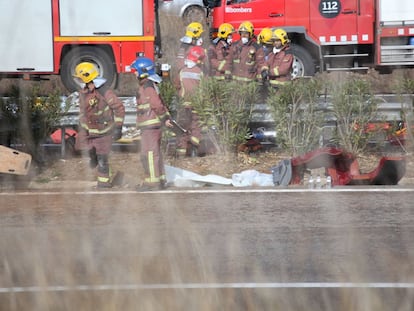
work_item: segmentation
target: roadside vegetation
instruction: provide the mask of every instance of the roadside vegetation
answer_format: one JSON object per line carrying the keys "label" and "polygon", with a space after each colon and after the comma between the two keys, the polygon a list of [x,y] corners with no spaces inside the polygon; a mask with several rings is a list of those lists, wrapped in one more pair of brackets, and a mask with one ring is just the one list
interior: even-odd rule
{"label": "roadside vegetation", "polygon": [[[356,74],[345,74],[341,77],[333,80],[320,75],[312,78],[297,79],[276,89],[267,89],[267,98],[260,98],[260,92],[265,86],[256,83],[242,84],[230,81],[220,81],[210,78],[205,78],[192,100],[194,107],[198,113],[204,129],[214,140],[220,153],[236,153],[238,145],[244,143],[249,134],[249,122],[254,108],[254,104],[263,99],[270,109],[274,123],[274,130],[276,134],[276,142],[280,150],[292,156],[296,156],[324,146],[337,146],[358,156],[372,150],[371,142],[375,141],[376,148],[382,148],[387,136],[398,130],[394,127],[384,127],[385,121],[378,111],[378,103],[371,83],[364,75]],[[179,103],[171,85],[169,82],[161,84],[161,94],[173,112]],[[413,80],[401,81],[401,94],[412,94]],[[402,110],[401,121],[412,125],[412,108],[410,111]],[[401,97],[402,102],[407,99]]]}
{"label": "roadside vegetation", "polygon": [[[344,74],[341,78],[332,80],[323,75],[304,79],[297,79],[281,87],[277,90],[269,89],[265,100],[262,95],[264,86],[257,83],[243,84],[232,81],[218,81],[212,78],[205,78],[191,100],[195,109],[199,115],[205,135],[213,142],[219,154],[235,154],[239,145],[245,143],[249,136],[249,124],[255,104],[264,100],[271,111],[276,135],[276,143],[280,151],[292,156],[296,156],[323,146],[336,146],[358,155],[368,152],[371,146],[369,142],[378,137],[385,139],[388,135],[387,131],[396,131],[395,127],[385,130],[380,126],[372,126],[372,124],[381,124],[382,119],[378,114],[378,106],[371,82],[362,74]],[[0,99],[2,126],[1,144],[6,145],[13,144],[23,146],[25,151],[31,154],[36,162],[43,162],[39,147],[56,128],[61,114],[67,107],[62,107],[58,89],[45,96],[40,96],[39,88],[25,89],[12,87],[6,99]],[[175,87],[167,80],[160,85],[161,95],[173,114],[180,104]],[[408,77],[402,77],[395,87],[403,103],[413,99],[406,95],[414,93],[414,81]],[[409,107],[405,105],[401,113],[401,120],[405,125],[407,141],[412,146],[413,102]]]}
{"label": "roadside vegetation", "polygon": [[60,92],[56,90],[52,92],[47,96],[41,96],[38,88],[25,89],[12,86],[8,97],[0,98],[0,110],[2,126],[1,144],[6,145],[12,145],[32,155],[33,159],[38,165],[42,165],[43,161],[42,154],[40,147],[47,137],[55,130],[58,123],[65,108],[61,106]]}

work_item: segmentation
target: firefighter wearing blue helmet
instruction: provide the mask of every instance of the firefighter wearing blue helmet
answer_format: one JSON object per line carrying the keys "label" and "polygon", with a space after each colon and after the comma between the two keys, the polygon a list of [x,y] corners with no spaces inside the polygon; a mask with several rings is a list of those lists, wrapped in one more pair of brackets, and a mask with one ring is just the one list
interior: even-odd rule
{"label": "firefighter wearing blue helmet", "polygon": [[141,160],[145,174],[143,183],[136,188],[137,191],[149,191],[153,190],[164,189],[166,185],[166,179],[161,148],[162,128],[164,125],[168,127],[173,127],[170,118],[170,114],[166,106],[163,102],[159,94],[159,90],[157,84],[161,82],[161,77],[156,73],[154,61],[146,57],[139,57],[132,63],[131,68],[135,73],[138,80],[138,90],[136,98],[137,108],[137,126],[141,131]]}

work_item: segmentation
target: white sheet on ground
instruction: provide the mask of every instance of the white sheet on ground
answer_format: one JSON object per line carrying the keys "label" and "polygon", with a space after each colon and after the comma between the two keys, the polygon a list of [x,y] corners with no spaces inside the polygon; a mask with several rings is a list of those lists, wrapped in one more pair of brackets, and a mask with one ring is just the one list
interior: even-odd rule
{"label": "white sheet on ground", "polygon": [[214,184],[219,185],[231,185],[233,180],[216,175],[207,175],[203,176],[193,172],[179,168],[166,165],[165,164],[165,168],[167,183],[172,184],[177,187],[201,187],[207,184],[214,185]]}
{"label": "white sheet on ground", "polygon": [[237,174],[233,174],[232,179],[227,178],[217,175],[200,175],[190,171],[175,167],[165,165],[166,178],[168,183],[178,187],[201,187],[207,185],[232,185],[236,187],[257,186],[274,186],[273,181],[273,176],[270,174],[266,174],[253,170],[247,170]]}
{"label": "white sheet on ground", "polygon": [[267,174],[261,173],[255,170],[245,170],[240,173],[232,175],[232,182],[233,186],[237,187],[256,186],[274,186],[273,179],[273,175],[271,174]]}

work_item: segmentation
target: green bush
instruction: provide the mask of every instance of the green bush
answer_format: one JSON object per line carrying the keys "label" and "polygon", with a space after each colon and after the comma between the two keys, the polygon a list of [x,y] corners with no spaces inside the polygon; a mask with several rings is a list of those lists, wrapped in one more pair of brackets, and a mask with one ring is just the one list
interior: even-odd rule
{"label": "green bush", "polygon": [[324,120],[323,116],[318,105],[318,100],[322,87],[322,83],[317,79],[298,79],[280,86],[277,90],[271,89],[266,102],[272,112],[272,116],[275,122],[275,128],[277,135],[277,142],[294,156],[314,149],[318,144]]}
{"label": "green bush", "polygon": [[393,86],[396,91],[402,104],[409,104],[403,106],[401,112],[401,119],[405,123],[406,129],[407,143],[408,141],[407,147],[408,149],[413,148],[414,144],[414,135],[413,131],[414,125],[414,96],[413,98],[414,90],[414,80],[406,76],[404,76],[397,80],[399,81]]}
{"label": "green bush", "polygon": [[348,151],[358,155],[367,150],[369,140],[381,130],[380,128],[367,131],[368,125],[380,121],[378,114],[378,104],[372,90],[372,87],[368,81],[359,75],[348,75],[345,79],[328,84],[328,92],[332,97],[332,110],[337,122],[335,139],[338,145]]}
{"label": "green bush", "polygon": [[13,142],[21,145],[24,150],[32,155],[34,160],[38,162],[42,162],[39,150],[40,145],[52,132],[56,127],[61,117],[62,110],[61,105],[61,100],[58,89],[48,96],[39,96],[39,88],[34,87],[29,91],[23,91],[23,89],[13,86],[8,98],[0,102],[2,111],[1,122],[9,125],[8,130],[13,132],[12,137]]}
{"label": "green bush", "polygon": [[194,107],[199,115],[202,126],[206,131],[214,131],[218,149],[220,153],[236,152],[238,145],[244,142],[249,129],[248,124],[251,116],[253,104],[259,100],[258,85],[255,83],[241,83],[233,81],[219,81],[213,78],[206,78],[201,81],[200,86],[197,91],[191,99]]}

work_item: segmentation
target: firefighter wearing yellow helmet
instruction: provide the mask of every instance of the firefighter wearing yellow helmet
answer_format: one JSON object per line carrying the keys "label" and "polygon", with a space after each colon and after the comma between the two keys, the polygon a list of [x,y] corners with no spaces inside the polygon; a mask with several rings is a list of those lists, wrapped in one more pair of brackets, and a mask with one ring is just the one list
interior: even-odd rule
{"label": "firefighter wearing yellow helmet", "polygon": [[218,37],[214,39],[208,50],[208,56],[210,72],[210,75],[220,80],[229,79],[231,76],[231,65],[232,61],[230,57],[229,50],[233,41],[233,34],[235,31],[234,27],[228,23],[224,23],[219,26],[217,36]]}
{"label": "firefighter wearing yellow helmet", "polygon": [[186,28],[186,32],[184,37],[187,37],[193,39],[199,39],[204,31],[202,24],[198,22],[191,22]]}
{"label": "firefighter wearing yellow helmet", "polygon": [[80,86],[79,95],[79,129],[75,146],[77,150],[85,150],[89,153],[90,161],[90,167],[94,169],[97,167],[97,188],[108,188],[112,187],[115,177],[110,170],[109,157],[113,141],[121,138],[122,134],[122,126],[124,121],[125,113],[124,105],[111,89],[104,90],[100,89],[106,80],[99,77],[99,70],[93,63],[87,62],[82,62],[76,66],[74,77]]}
{"label": "firefighter wearing yellow helmet", "polygon": [[259,69],[262,67],[264,60],[264,53],[259,44],[256,42],[254,32],[254,25],[249,21],[244,21],[239,25],[238,30],[241,39],[231,45],[230,52],[230,56],[232,60],[232,78],[235,80],[245,82],[255,81],[260,73]]}
{"label": "firefighter wearing yellow helmet", "polygon": [[177,74],[184,66],[184,61],[189,49],[193,46],[203,46],[203,40],[202,35],[204,31],[203,25],[198,22],[193,22],[188,24],[185,30],[185,34],[180,40],[180,46],[177,54],[175,68],[174,68]]}
{"label": "firefighter wearing yellow helmet", "polygon": [[271,28],[270,28],[267,27],[262,29],[258,36],[257,41],[261,46],[263,50],[265,59],[267,59],[267,58],[273,47],[273,43],[272,39],[273,35],[273,32]]}
{"label": "firefighter wearing yellow helmet", "polygon": [[261,76],[264,81],[269,81],[270,85],[276,88],[281,85],[291,80],[291,76],[293,61],[293,55],[289,47],[289,40],[286,31],[280,28],[272,29],[272,38],[273,46],[272,50],[261,69]]}

